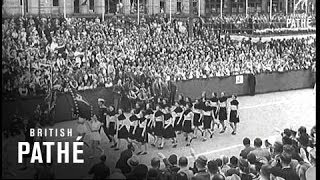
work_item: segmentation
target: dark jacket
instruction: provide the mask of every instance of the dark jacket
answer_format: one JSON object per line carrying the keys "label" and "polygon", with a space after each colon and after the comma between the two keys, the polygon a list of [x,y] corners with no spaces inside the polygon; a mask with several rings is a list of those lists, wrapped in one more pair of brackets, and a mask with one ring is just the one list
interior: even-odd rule
{"label": "dark jacket", "polygon": [[192,180],[210,180],[210,174],[208,172],[204,171],[200,171],[193,176],[195,177],[192,177]]}

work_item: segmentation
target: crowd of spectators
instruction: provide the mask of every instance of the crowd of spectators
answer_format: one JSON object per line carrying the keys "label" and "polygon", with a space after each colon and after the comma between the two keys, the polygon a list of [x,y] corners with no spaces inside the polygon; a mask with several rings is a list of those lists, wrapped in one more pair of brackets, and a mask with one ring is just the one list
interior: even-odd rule
{"label": "crowd of spectators", "polygon": [[[121,153],[115,166],[110,166],[105,155],[101,155],[99,163],[95,164],[88,170],[88,174],[95,179],[138,179],[167,180],[258,180],[272,180],[281,178],[285,180],[316,180],[316,126],[312,127],[308,133],[306,127],[302,126],[296,131],[288,128],[279,133],[279,138],[271,138],[264,140],[258,137],[254,139],[253,144],[248,137],[243,138],[243,147],[238,154],[234,154],[229,157],[225,155],[211,159],[203,155],[196,156],[194,150],[190,148],[190,158],[186,157],[189,155],[175,154],[165,157],[162,153],[158,153],[157,156],[152,158],[150,164],[143,164],[136,154],[135,146],[131,143],[128,143],[127,148]],[[36,165],[35,178],[45,177],[50,178],[55,177],[55,172],[52,164],[46,164]],[[3,145],[8,143],[9,137],[18,135],[21,133],[26,133],[24,129],[29,127],[30,121],[24,121],[22,125],[16,128],[3,132]],[[2,175],[10,175],[17,176],[11,171],[12,166],[8,164],[8,158],[2,161],[5,168]],[[4,158],[8,152],[4,150]]]}
{"label": "crowd of spectators", "polygon": [[[135,150],[133,145],[128,143],[128,148],[122,152],[115,169],[111,171],[105,162],[101,169],[94,171],[93,169],[98,166],[101,162],[93,166],[89,173],[93,173],[95,177],[102,175],[104,176],[100,178],[124,179],[125,178],[131,179],[176,180],[221,180],[225,179],[238,180],[264,180],[277,179],[281,178],[287,180],[315,180],[316,155],[315,136],[315,127],[312,128],[310,133],[308,134],[305,127],[301,126],[296,132],[290,129],[285,129],[281,134],[283,140],[265,140],[264,145],[260,138],[255,138],[252,146],[249,138],[243,138],[243,144],[244,146],[239,155],[228,157],[224,155],[218,158],[210,159],[203,155],[196,157],[193,148],[190,149],[190,154],[194,162],[193,165],[189,163],[190,159],[185,156],[180,156],[175,154],[165,157],[162,153],[158,153],[158,156],[151,159],[151,164],[146,165],[141,163],[134,153]],[[162,161],[165,166],[161,168]]]}
{"label": "crowd of spectators", "polygon": [[[127,83],[139,86],[143,84],[147,87],[157,78],[165,82],[169,79],[184,80],[198,78],[221,77],[240,74],[270,72],[278,72],[310,68],[315,62],[315,38],[272,40],[267,42],[246,40],[239,41],[231,39],[228,34],[224,36],[218,31],[214,31],[198,21],[193,28],[193,37],[190,39],[188,23],[175,20],[170,25],[167,18],[158,17],[152,19],[142,17],[139,27],[136,22],[126,18],[111,18],[100,23],[100,19],[70,18],[65,19],[61,18],[20,17],[15,19],[6,19],[2,21],[2,88],[3,92],[10,95],[15,94],[25,96],[46,94],[51,87],[59,91],[66,91],[66,84],[70,81],[77,90],[93,89],[97,87],[111,87],[121,79],[123,84]],[[242,23],[241,17],[238,23]]]}

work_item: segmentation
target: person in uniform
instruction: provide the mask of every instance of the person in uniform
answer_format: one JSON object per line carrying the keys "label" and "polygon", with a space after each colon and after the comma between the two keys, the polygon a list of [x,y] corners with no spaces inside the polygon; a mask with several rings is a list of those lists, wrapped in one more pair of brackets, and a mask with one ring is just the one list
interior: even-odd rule
{"label": "person in uniform", "polygon": [[109,111],[107,113],[107,117],[106,119],[107,123],[106,121],[107,132],[104,133],[108,134],[111,139],[111,142],[114,144],[110,146],[112,147],[110,148],[115,148],[117,147],[117,143],[114,136],[116,135],[116,129],[117,125],[116,123],[117,121],[116,116],[116,112],[114,106],[109,106]]}
{"label": "person in uniform", "polygon": [[230,103],[230,113],[229,118],[230,126],[231,126],[233,130],[232,135],[236,135],[237,125],[238,122],[239,124],[239,118],[238,107],[239,103],[237,99],[237,96],[233,94],[232,97],[232,101]]}
{"label": "person in uniform", "polygon": [[138,119],[135,113],[135,109],[132,109],[131,112],[131,116],[129,118],[130,123],[128,124],[130,124],[129,128],[129,132],[128,137],[130,142],[133,142],[131,141],[135,140],[135,134],[134,136],[135,128],[136,128]]}
{"label": "person in uniform", "polygon": [[[145,111],[141,110],[139,113],[139,117],[137,123],[138,121],[135,131],[135,138],[138,143],[138,148],[140,151],[136,154],[139,155],[143,155],[147,154],[147,133],[146,129],[147,125],[147,119],[143,116],[145,115]],[[143,151],[142,147],[143,145],[144,149]]]}
{"label": "person in uniform", "polygon": [[224,92],[221,92],[221,96],[218,100],[219,104],[218,109],[219,107],[219,119],[220,123],[222,126],[222,131],[219,133],[224,133],[226,129],[225,122],[226,119],[227,121],[227,97],[225,97]]}
{"label": "person in uniform", "polygon": [[185,103],[184,96],[181,94],[179,94],[178,97],[178,102],[181,106],[185,107]]}
{"label": "person in uniform", "polygon": [[[160,145],[162,144],[163,138],[163,129],[164,121],[163,123],[164,119],[164,113],[162,112],[159,104],[156,105],[156,110],[154,114],[154,130],[155,138],[154,143],[150,144],[155,147],[159,139],[161,140],[161,144]],[[160,149],[163,149],[163,147],[161,146],[157,147]]]}
{"label": "person in uniform", "polygon": [[117,144],[118,146],[113,150],[117,150],[116,151],[120,149],[121,143],[121,139],[123,139],[127,141],[127,143],[129,143],[128,138],[129,133],[128,132],[125,122],[126,120],[126,116],[124,114],[123,110],[120,108],[119,108],[117,116],[117,136],[118,140]]}
{"label": "person in uniform", "polygon": [[[182,130],[185,134],[185,139],[187,142],[186,146],[190,146],[191,143],[193,139],[195,139],[193,132],[193,117],[194,115],[191,109],[192,108],[192,104],[190,103],[186,103],[186,109],[183,113],[179,121],[182,121]],[[188,142],[189,137],[190,135],[190,139]]]}
{"label": "person in uniform", "polygon": [[212,97],[209,99],[210,105],[212,108],[212,116],[213,120],[212,121],[211,132],[214,132],[214,127],[216,123],[218,126],[219,129],[219,122],[216,122],[219,120],[217,119],[218,113],[218,101],[217,94],[218,93],[214,92],[212,93]]}
{"label": "person in uniform", "polygon": [[92,150],[92,154],[89,158],[91,159],[94,158],[95,153],[96,149],[100,150],[102,155],[104,154],[104,150],[101,148],[100,144],[101,140],[101,136],[100,135],[99,130],[102,124],[103,123],[99,122],[96,115],[93,115],[90,122],[91,133],[91,137],[92,147],[91,145]]}
{"label": "person in uniform", "polygon": [[[176,103],[175,101],[175,107],[173,111],[174,125],[174,131],[178,133],[176,134],[181,134],[182,128],[182,121],[181,121],[179,122],[179,118],[180,120],[183,111],[182,107],[184,107],[180,104],[179,104],[178,100]],[[178,125],[178,121],[179,123]]]}
{"label": "person in uniform", "polygon": [[203,126],[204,134],[203,141],[206,141],[207,140],[206,135],[207,134],[211,135],[210,136],[211,139],[213,135],[213,133],[210,129],[211,129],[212,122],[213,118],[212,114],[213,110],[212,112],[212,107],[210,106],[210,102],[208,101],[206,101],[204,106],[203,109]]}
{"label": "person in uniform", "polygon": [[106,135],[109,140],[109,142],[113,142],[112,141],[111,137],[107,134],[106,120],[107,112],[108,111],[107,108],[104,103],[105,101],[104,99],[100,98],[98,100],[98,120],[102,123],[104,124],[100,127],[99,131],[101,134],[102,128],[103,130],[104,131]]}
{"label": "person in uniform", "polygon": [[194,131],[194,135],[197,136],[197,132],[200,131],[202,134],[203,136],[203,130],[199,127],[202,125],[202,121],[201,123],[203,116],[203,107],[202,103],[199,102],[202,101],[202,97],[200,100],[196,99],[194,104],[193,107],[193,115],[194,113],[193,120],[193,126],[195,127]]}
{"label": "person in uniform", "polygon": [[[173,148],[175,148],[177,147],[177,143],[176,136],[173,126],[174,122],[171,113],[169,105],[167,105],[164,110],[164,121],[163,138],[166,139],[171,139],[173,144]],[[164,145],[164,140],[163,142],[162,140],[163,144],[160,146],[163,147]]]}
{"label": "person in uniform", "polygon": [[149,141],[148,134],[150,134],[155,139],[153,128],[153,119],[151,118],[155,117],[153,115],[154,113],[151,107],[151,104],[149,103],[146,104],[146,109],[144,117],[145,117],[147,121],[147,125],[146,129],[147,133],[146,139],[148,143]]}
{"label": "person in uniform", "polygon": [[86,124],[86,119],[81,117],[78,117],[77,125],[78,123],[77,128],[78,136],[81,136],[81,139],[79,141],[83,142],[87,147],[89,147],[88,143],[85,142],[84,139],[85,136],[88,131]]}

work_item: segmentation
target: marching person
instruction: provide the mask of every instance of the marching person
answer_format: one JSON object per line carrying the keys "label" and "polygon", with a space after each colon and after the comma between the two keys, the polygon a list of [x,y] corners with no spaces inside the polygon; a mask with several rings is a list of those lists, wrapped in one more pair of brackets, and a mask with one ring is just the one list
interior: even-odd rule
{"label": "marching person", "polygon": [[207,101],[206,100],[205,105],[203,109],[203,128],[204,134],[203,141],[206,141],[207,140],[206,135],[207,134],[211,135],[210,136],[211,139],[213,135],[213,132],[210,131],[213,118],[212,114],[213,110],[212,112],[212,106],[211,108],[210,103],[211,102]]}
{"label": "marching person", "polygon": [[78,136],[81,136],[81,139],[79,141],[83,142],[87,147],[89,147],[88,143],[84,141],[84,138],[86,134],[88,131],[87,127],[85,123],[86,123],[86,119],[81,117],[78,117],[77,125],[78,123],[77,128]]}
{"label": "marching person", "polygon": [[131,112],[131,114],[129,118],[130,124],[129,128],[129,132],[128,137],[130,142],[133,142],[131,141],[135,140],[135,134],[134,136],[135,128],[136,128],[138,119],[135,113],[134,114],[135,110],[136,109],[132,109]]}
{"label": "marching person", "polygon": [[101,155],[105,154],[104,153],[104,150],[102,149],[100,145],[101,141],[101,137],[99,131],[100,128],[102,124],[103,123],[99,122],[96,115],[93,115],[90,122],[91,133],[91,137],[92,145],[91,144],[92,150],[92,155],[88,158],[94,158],[96,149],[99,149],[97,150],[101,151]]}
{"label": "marching person", "polygon": [[209,99],[210,105],[212,108],[212,115],[213,119],[212,121],[211,132],[214,132],[214,127],[216,123],[218,126],[219,129],[219,122],[216,121],[218,121],[217,117],[218,115],[218,102],[217,93],[215,92],[213,92],[212,95],[213,96]]}
{"label": "marching person", "polygon": [[175,107],[173,111],[174,125],[174,131],[178,133],[176,134],[181,134],[182,128],[182,121],[179,121],[180,117],[181,118],[183,111],[182,107],[183,107],[181,103],[180,105],[178,101],[176,102],[175,103]]}
{"label": "marching person", "polygon": [[154,113],[151,107],[151,104],[149,103],[146,104],[146,109],[144,117],[147,119],[147,128],[146,126],[147,135],[146,140],[147,138],[147,142],[149,142],[148,134],[150,134],[155,139],[153,128],[153,115]]}
{"label": "marching person", "polygon": [[[178,147],[177,146],[177,144],[176,135],[173,127],[174,121],[173,123],[173,118],[170,111],[170,107],[168,105],[165,107],[164,114],[164,123],[163,138],[166,139],[172,139],[173,147],[174,148]],[[164,145],[164,141],[162,141],[162,143],[161,147],[165,146]]]}
{"label": "marching person", "polygon": [[104,124],[100,127],[99,132],[101,133],[102,128],[103,130],[104,131],[106,135],[109,140],[109,142],[112,142],[112,140],[108,133],[106,132],[108,131],[106,126],[106,122],[107,112],[108,112],[107,108],[104,103],[105,101],[104,99],[100,98],[98,98],[98,108],[99,106],[98,115],[98,120],[102,123]]}
{"label": "marching person", "polygon": [[[183,113],[179,121],[182,121],[182,130],[185,134],[185,139],[187,142],[186,146],[190,146],[191,143],[193,139],[195,139],[193,132],[193,117],[194,115],[191,109],[192,108],[192,104],[190,103],[186,103],[186,109]],[[190,136],[190,141],[189,139]],[[178,123],[179,125],[179,122]]]}
{"label": "marching person", "polygon": [[110,147],[113,148],[117,147],[117,143],[114,136],[116,135],[116,129],[117,125],[116,122],[117,122],[116,118],[116,114],[114,106],[109,106],[109,113],[108,111],[106,121],[107,132],[104,133],[108,134],[111,139],[111,142],[114,144]]}
{"label": "marching person", "polygon": [[[137,125],[135,131],[135,138],[138,143],[138,148],[140,151],[136,154],[139,155],[143,155],[147,154],[147,133],[146,129],[147,125],[147,119],[144,117],[145,113],[144,111],[140,111],[139,113],[139,117],[137,123]],[[143,145],[144,149],[143,151],[142,147]]]}
{"label": "marching person", "polygon": [[229,118],[230,126],[232,127],[233,131],[232,130],[232,135],[236,135],[237,125],[238,122],[239,124],[239,118],[238,107],[239,103],[237,99],[237,97],[234,93],[232,96],[232,101],[230,103],[230,114]]}
{"label": "marching person", "polygon": [[195,127],[194,132],[195,137],[197,136],[197,132],[200,131],[203,136],[203,131],[200,127],[202,124],[202,122],[201,122],[203,118],[203,107],[201,102],[199,102],[203,99],[201,97],[201,100],[196,99],[193,107],[193,115],[194,113],[193,120],[193,126]]}
{"label": "marching person", "polygon": [[218,108],[219,112],[219,119],[220,123],[222,126],[222,131],[219,133],[224,133],[226,129],[225,120],[227,120],[227,97],[225,97],[224,92],[221,92],[221,96],[218,100],[219,104]]}
{"label": "marching person", "polygon": [[122,109],[120,108],[119,107],[117,118],[117,137],[118,139],[117,146],[114,150],[116,151],[120,149],[121,145],[121,140],[123,139],[127,141],[127,143],[129,143],[128,138],[129,133],[125,124],[125,122],[126,118]]}
{"label": "marching person", "polygon": [[162,142],[163,140],[163,128],[164,122],[163,124],[164,118],[164,113],[162,112],[159,104],[157,104],[156,107],[156,112],[154,114],[154,130],[155,138],[154,143],[150,144],[155,147],[159,139],[160,139],[161,142],[159,147],[157,148],[159,149],[163,149],[163,146],[160,146],[164,143]]}

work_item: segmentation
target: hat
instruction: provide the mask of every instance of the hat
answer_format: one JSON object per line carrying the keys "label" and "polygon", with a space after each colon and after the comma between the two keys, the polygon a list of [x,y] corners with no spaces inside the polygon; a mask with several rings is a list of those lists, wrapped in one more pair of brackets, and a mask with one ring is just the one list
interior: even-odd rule
{"label": "hat", "polygon": [[139,165],[139,161],[138,157],[134,155],[135,156],[133,156],[127,160],[127,164],[132,167],[135,167]]}
{"label": "hat", "polygon": [[104,102],[105,100],[101,98],[98,98],[98,102]]}
{"label": "hat", "polygon": [[173,154],[169,156],[168,161],[169,161],[171,165],[176,165],[177,163],[177,155]]}
{"label": "hat", "polygon": [[203,155],[202,155],[198,156],[198,158],[196,159],[196,163],[197,162],[201,164],[206,165],[207,163],[207,158]]}

